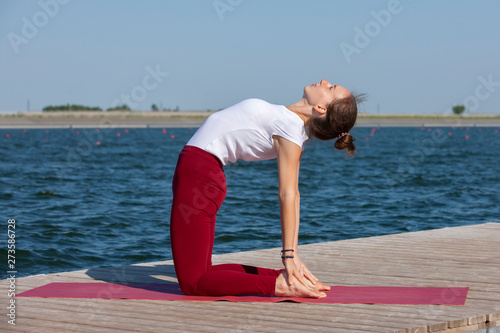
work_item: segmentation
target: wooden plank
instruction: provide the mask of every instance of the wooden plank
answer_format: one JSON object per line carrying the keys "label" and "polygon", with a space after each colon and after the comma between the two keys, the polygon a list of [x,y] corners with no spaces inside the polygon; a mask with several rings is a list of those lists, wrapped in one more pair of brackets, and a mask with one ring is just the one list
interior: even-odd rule
{"label": "wooden plank", "polygon": [[[86,323],[82,325],[71,324],[69,327],[67,323],[56,322],[45,320],[40,320],[28,318],[23,318],[22,322],[11,328],[9,328],[9,332],[22,332],[53,333],[84,332],[94,332],[99,333],[103,332],[103,327],[101,327],[90,325],[92,323]],[[106,333],[135,332],[122,328],[118,329],[110,327],[105,327]]]}
{"label": "wooden plank", "polygon": [[[226,308],[223,312],[218,309],[213,309],[205,303],[198,309],[190,304],[196,302],[160,302],[156,301],[156,306],[147,306],[147,302],[142,304],[138,301],[134,301],[134,308],[141,308],[140,314],[130,312],[130,305],[121,301],[121,305],[107,304],[116,302],[102,302],[89,313],[110,314],[150,321],[159,319],[158,313],[162,313],[161,318],[166,314],[175,317],[175,321],[184,321],[188,320],[192,324],[205,325],[208,320],[217,318],[217,324],[226,327],[234,327],[234,322],[237,318],[239,322],[244,321],[249,325],[257,325],[262,326],[259,330],[273,332],[276,327],[269,327],[269,324],[279,324],[279,327],[285,329],[295,329],[306,326],[309,330],[313,329],[320,322],[322,328],[331,327],[330,322],[325,320],[325,316],[317,315],[310,313],[304,313],[304,307],[296,307],[294,312],[289,309],[285,311],[282,309],[255,311],[243,309],[234,302],[232,308]],[[41,302],[33,302],[34,306],[52,310],[67,311],[69,302],[45,303],[42,298]],[[369,331],[374,322],[370,320],[363,320],[360,325],[366,324],[365,329]],[[179,303],[183,304],[180,308]]]}

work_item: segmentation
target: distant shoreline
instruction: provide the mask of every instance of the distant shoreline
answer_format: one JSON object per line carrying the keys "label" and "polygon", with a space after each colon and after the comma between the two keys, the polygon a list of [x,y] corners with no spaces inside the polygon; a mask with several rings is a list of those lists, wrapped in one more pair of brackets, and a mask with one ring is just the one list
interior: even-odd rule
{"label": "distant shoreline", "polygon": [[[122,128],[126,127],[145,128],[149,127],[153,128],[162,127],[167,128],[182,127],[186,128],[199,127],[207,117],[217,111],[177,111],[143,112],[134,111],[124,112],[37,112],[8,115],[0,115],[0,129],[33,128],[103,128],[107,127],[114,128]],[[465,127],[500,127],[500,115],[467,115],[463,117],[451,115],[444,116],[436,115],[369,115],[363,114],[358,116],[356,127]]]}

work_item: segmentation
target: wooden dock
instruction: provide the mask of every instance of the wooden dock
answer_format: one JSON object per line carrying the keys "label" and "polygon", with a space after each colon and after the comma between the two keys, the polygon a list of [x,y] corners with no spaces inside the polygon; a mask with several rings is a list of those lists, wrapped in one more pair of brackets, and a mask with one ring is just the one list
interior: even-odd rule
{"label": "wooden dock", "polygon": [[[282,302],[276,303],[195,302],[134,300],[27,298],[16,298],[16,326],[8,325],[6,316],[8,303],[6,280],[2,281],[3,290],[0,295],[0,308],[4,309],[0,326],[1,332],[125,332],[130,331],[151,332],[386,332],[465,332],[500,326],[500,222],[477,225],[305,245],[298,247],[303,259],[320,280],[331,285],[398,286],[470,287],[466,306],[428,305],[314,304]],[[17,293],[52,282],[148,282],[176,281],[172,260],[144,264],[94,269],[18,278],[15,283]],[[214,264],[231,262],[277,268],[281,267],[278,248],[213,256]]]}

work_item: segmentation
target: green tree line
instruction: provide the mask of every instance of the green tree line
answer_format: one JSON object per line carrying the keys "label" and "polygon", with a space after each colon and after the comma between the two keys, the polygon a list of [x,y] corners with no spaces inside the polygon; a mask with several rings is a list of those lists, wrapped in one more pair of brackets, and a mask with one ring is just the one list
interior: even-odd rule
{"label": "green tree line", "polygon": [[91,107],[82,105],[74,104],[66,104],[64,105],[59,105],[54,106],[50,105],[43,108],[42,111],[92,111],[102,111],[102,109],[98,107]]}
{"label": "green tree line", "polygon": [[[64,105],[58,105],[56,106],[50,105],[43,108],[42,111],[104,111],[99,107],[91,107],[82,105],[74,104],[66,104]],[[131,108],[126,104],[122,104],[106,109],[106,111],[131,111]],[[153,111],[160,111],[160,108],[156,104],[152,104],[151,109]],[[162,111],[171,111],[171,109],[163,108]],[[179,106],[172,110],[175,111],[179,111]]]}

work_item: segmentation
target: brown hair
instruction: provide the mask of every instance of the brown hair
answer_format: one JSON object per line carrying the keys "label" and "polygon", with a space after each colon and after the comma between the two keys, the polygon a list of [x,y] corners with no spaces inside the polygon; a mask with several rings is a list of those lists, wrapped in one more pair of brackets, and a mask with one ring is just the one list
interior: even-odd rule
{"label": "brown hair", "polygon": [[[365,100],[364,94],[352,95],[332,101],[327,107],[327,111],[324,115],[310,118],[307,125],[309,137],[314,137],[321,140],[330,140],[336,138],[343,133],[348,133],[353,127],[357,118],[357,104]],[[345,156],[355,155],[355,151],[354,138],[350,133],[335,140],[334,147],[339,150],[347,149],[349,153]]]}

